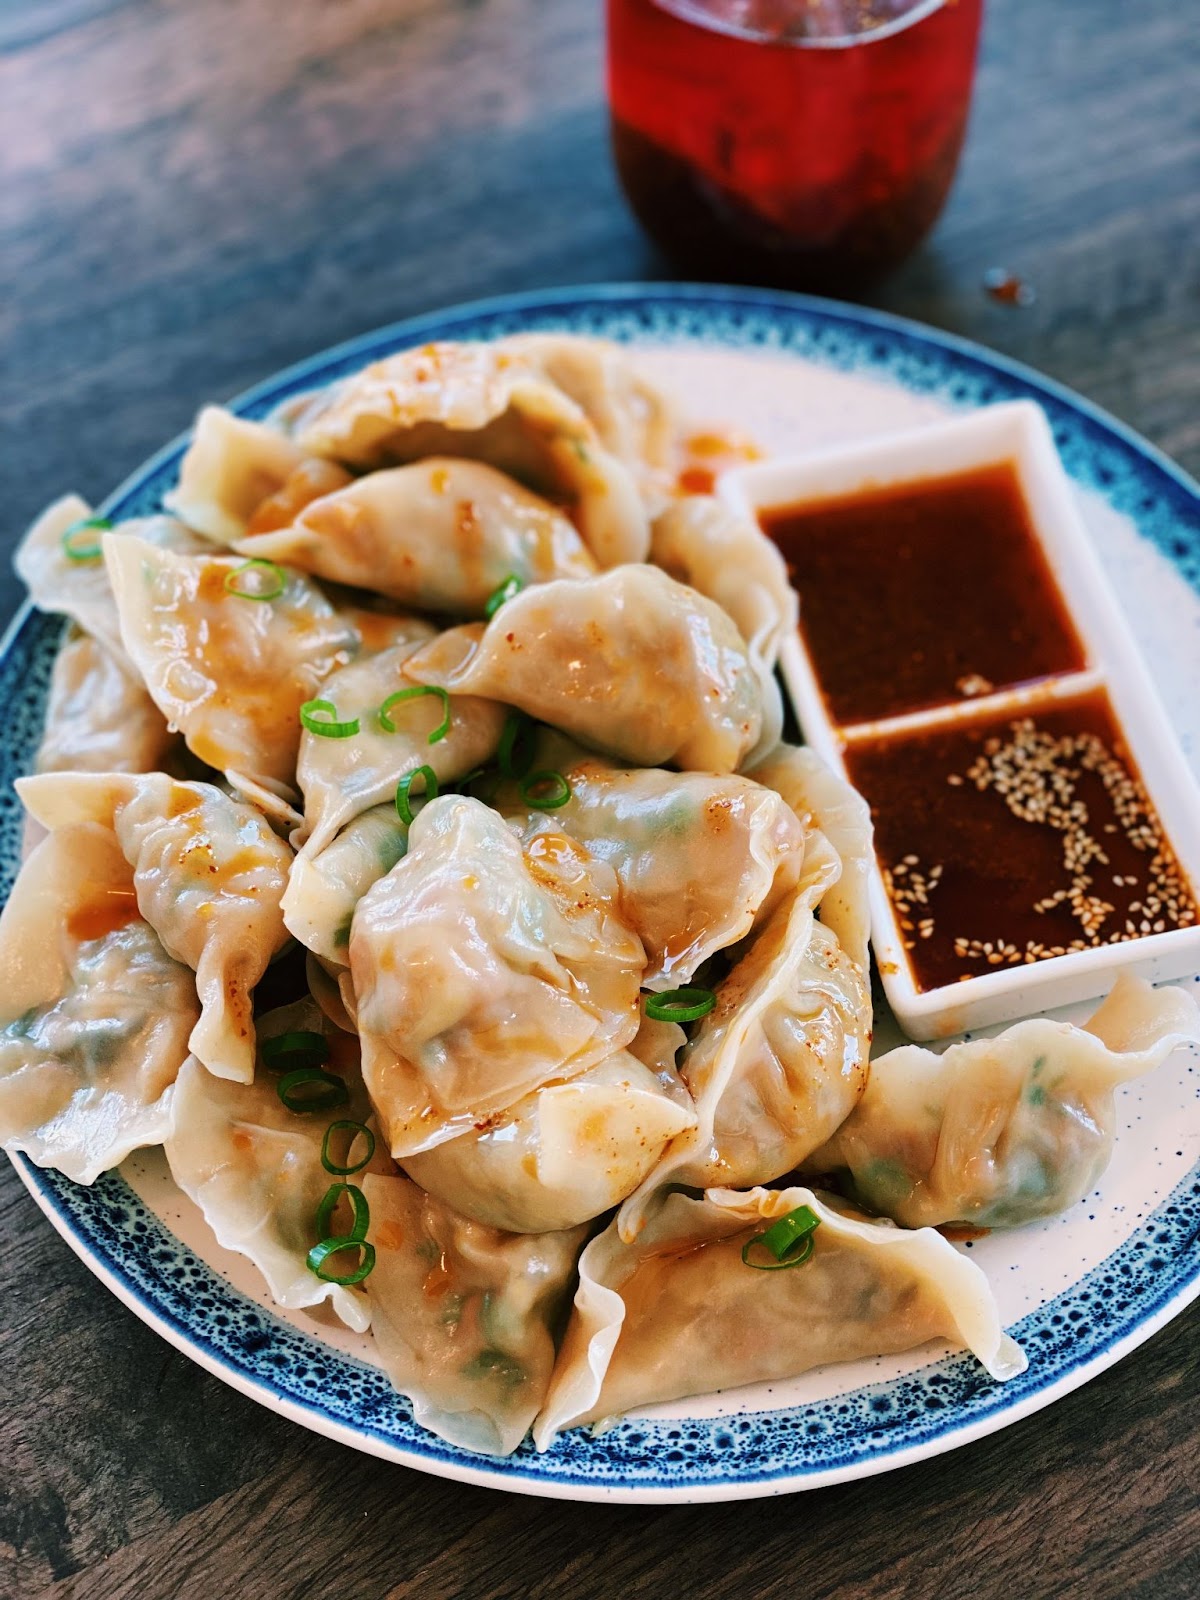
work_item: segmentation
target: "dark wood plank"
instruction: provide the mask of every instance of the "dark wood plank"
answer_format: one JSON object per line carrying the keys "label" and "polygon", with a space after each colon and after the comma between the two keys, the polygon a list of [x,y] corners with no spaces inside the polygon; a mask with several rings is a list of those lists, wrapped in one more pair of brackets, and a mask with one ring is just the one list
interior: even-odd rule
{"label": "dark wood plank", "polygon": [[[1,445],[8,545],[42,502],[70,485],[98,498],[210,398],[224,396],[319,347],[397,317],[469,296],[549,283],[670,275],[624,211],[606,158],[598,3],[579,0],[52,0],[0,6]],[[949,1457],[791,1502],[667,1509],[561,1505],[445,1483],[354,1455],[258,1409],[171,1351],[94,1282],[4,1169],[0,1174],[0,1224],[7,1278],[0,1314],[7,1398],[0,1424],[0,1600],[190,1600],[194,1597],[482,1597],[803,1595],[841,1600],[1071,1596],[1180,1600],[1200,1592],[1200,1460],[1195,1309],[1105,1376],[1041,1414]],[[931,241],[873,302],[983,340],[1080,387],[1194,468],[1200,467],[1200,102],[1195,93],[1200,11],[1177,1],[994,0],[968,153],[947,214]],[[1022,273],[1039,293],[1030,310],[999,308],[982,293],[982,273],[997,263]],[[16,604],[16,585],[0,581],[0,614]]]}

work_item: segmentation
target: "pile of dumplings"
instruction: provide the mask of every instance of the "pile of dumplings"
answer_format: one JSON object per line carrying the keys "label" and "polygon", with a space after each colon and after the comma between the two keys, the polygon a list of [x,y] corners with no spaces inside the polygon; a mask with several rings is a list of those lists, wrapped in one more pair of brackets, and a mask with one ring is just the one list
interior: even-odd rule
{"label": "pile of dumplings", "polygon": [[469,1450],[499,1454],[662,1401],[949,1339],[1002,1381],[1024,1368],[980,1268],[937,1229],[1016,1227],[1070,1207],[1093,1185],[1112,1151],[1115,1089],[1200,1033],[1188,995],[1124,978],[1084,1028],[1035,1019],[937,1054],[910,1044],[873,1060],[866,896],[872,836],[865,802],[807,750],[783,744],[776,662],[797,602],[775,547],[713,496],[678,492],[685,437],[671,405],[621,348],[592,339],[536,334],[405,350],[259,421],[204,409],[162,514],[111,526],[74,496],[53,504],[27,535],[16,561],[38,607],[67,617],[34,774],[18,783],[32,844],[0,923],[0,1138],[85,1185],[141,1147],[163,1145],[172,1174],[226,1247],[251,1258],[281,1307],[316,1308],[372,1335],[377,1358],[425,1427]]}

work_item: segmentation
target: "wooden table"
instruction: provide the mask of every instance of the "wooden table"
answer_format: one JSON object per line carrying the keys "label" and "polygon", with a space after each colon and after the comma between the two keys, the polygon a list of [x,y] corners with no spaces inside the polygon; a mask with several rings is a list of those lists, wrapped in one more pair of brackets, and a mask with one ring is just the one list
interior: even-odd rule
{"label": "wooden table", "polygon": [[[0,128],[6,536],[11,542],[40,503],[70,486],[99,498],[209,398],[223,397],[310,351],[405,314],[485,293],[573,281],[670,276],[623,209],[605,152],[599,0],[43,0],[0,3]],[[105,1293],[50,1230],[7,1168],[0,1175],[5,1285],[0,1307],[7,1399],[0,1427],[0,1595],[5,1600],[169,1600],[406,1597],[898,1597],[1193,1597],[1200,1593],[1200,1315],[1185,1315],[1121,1365],[1043,1414],[960,1452],[890,1475],[782,1502],[674,1509],[573,1506],[460,1487],[366,1459],[273,1417],[194,1368]],[[969,148],[954,197],[934,240],[872,302],[972,336],[1041,367],[1109,407],[1194,470],[1200,468],[1200,13],[1193,0],[993,0]],[[996,264],[1021,272],[1038,292],[1026,311],[992,304],[980,280]],[[15,607],[16,586],[3,578],[0,609]]]}

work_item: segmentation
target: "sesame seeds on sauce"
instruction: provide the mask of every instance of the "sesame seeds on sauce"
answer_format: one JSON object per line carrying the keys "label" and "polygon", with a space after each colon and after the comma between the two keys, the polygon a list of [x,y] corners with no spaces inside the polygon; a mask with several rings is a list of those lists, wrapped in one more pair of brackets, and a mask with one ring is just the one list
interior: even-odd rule
{"label": "sesame seeds on sauce", "polygon": [[1191,925],[1197,920],[1197,903],[1125,744],[1106,692],[1094,689],[1073,698],[1049,700],[1036,709],[982,713],[978,718],[852,741],[845,752],[850,777],[872,806],[877,854],[917,986],[925,990],[997,970],[1115,944]]}

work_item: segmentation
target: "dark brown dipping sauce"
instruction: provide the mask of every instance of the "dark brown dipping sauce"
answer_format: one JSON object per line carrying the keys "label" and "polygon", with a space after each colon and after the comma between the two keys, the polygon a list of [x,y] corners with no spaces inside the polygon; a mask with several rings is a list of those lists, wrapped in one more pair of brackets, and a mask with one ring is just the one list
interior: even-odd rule
{"label": "dark brown dipping sauce", "polygon": [[761,525],[782,551],[801,599],[800,627],[833,722],[846,726],[913,712],[1083,669],[1085,653],[1032,526],[1015,467],[1005,463],[961,474],[760,513]]}
{"label": "dark brown dipping sauce", "polygon": [[1104,690],[1023,714],[1005,713],[962,724],[852,742],[846,750],[847,773],[871,805],[878,860],[899,921],[917,987],[923,991],[995,970],[1188,926],[1197,919],[1197,903],[1146,794]]}

